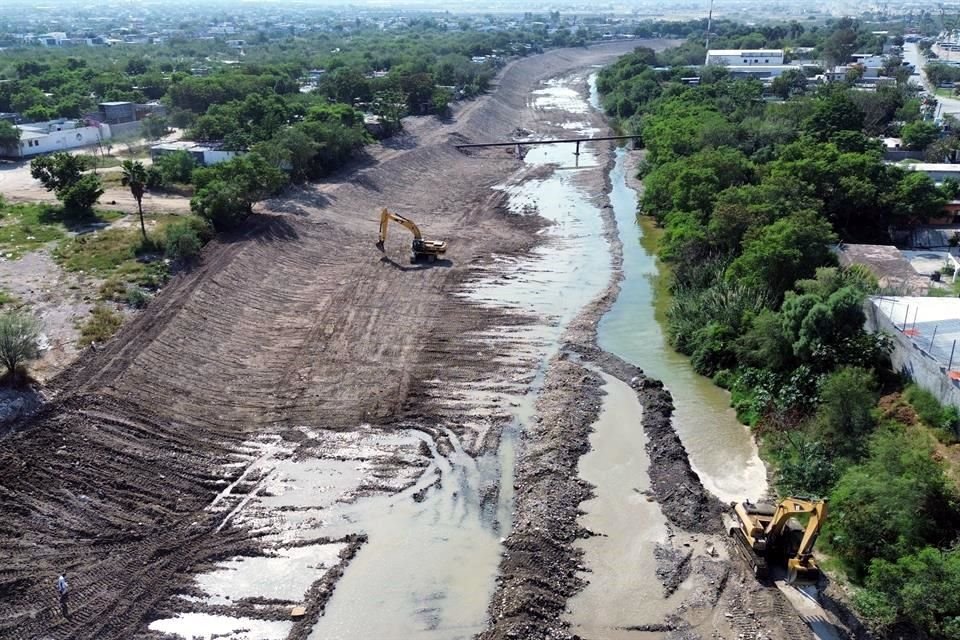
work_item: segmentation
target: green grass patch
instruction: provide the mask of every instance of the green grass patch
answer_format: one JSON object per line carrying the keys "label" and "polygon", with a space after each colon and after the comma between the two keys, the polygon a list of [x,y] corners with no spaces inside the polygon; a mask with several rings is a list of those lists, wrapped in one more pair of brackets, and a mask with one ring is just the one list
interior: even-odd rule
{"label": "green grass patch", "polygon": [[90,315],[79,327],[80,335],[78,342],[82,348],[95,342],[99,343],[107,340],[119,330],[123,323],[123,315],[103,304],[99,304],[91,310]]}
{"label": "green grass patch", "polygon": [[10,204],[0,208],[0,254],[9,259],[18,259],[25,254],[38,249],[50,242],[58,240],[65,236],[64,228],[57,218],[60,214],[59,207],[41,204]]}
{"label": "green grass patch", "polygon": [[81,218],[67,216],[61,207],[47,204],[6,204],[0,201],[0,255],[13,260],[19,259],[25,254],[39,249],[47,244],[65,238],[67,230],[72,230],[88,228],[92,225],[104,224],[118,219],[125,214],[115,211],[97,211],[94,215]]}
{"label": "green grass patch", "polygon": [[0,290],[0,310],[7,310],[19,304],[19,299],[11,294],[1,289]]}
{"label": "green grass patch", "polygon": [[943,406],[932,393],[914,384],[909,384],[905,391],[904,397],[913,408],[922,421],[930,428],[937,439],[944,444],[951,445],[960,442],[958,435],[958,426],[960,426],[960,413],[954,406]]}
{"label": "green grass patch", "polygon": [[123,173],[118,171],[102,172],[98,174],[104,189],[117,189],[126,188],[122,183],[122,179]]}
{"label": "green grass patch", "polygon": [[150,290],[158,288],[165,282],[169,274],[168,266],[158,254],[162,253],[154,242],[144,244],[138,227],[112,228],[77,236],[63,241],[54,252],[55,258],[64,269],[75,272],[82,272],[105,280],[100,290],[101,299],[121,301],[126,300],[128,288],[134,286]]}

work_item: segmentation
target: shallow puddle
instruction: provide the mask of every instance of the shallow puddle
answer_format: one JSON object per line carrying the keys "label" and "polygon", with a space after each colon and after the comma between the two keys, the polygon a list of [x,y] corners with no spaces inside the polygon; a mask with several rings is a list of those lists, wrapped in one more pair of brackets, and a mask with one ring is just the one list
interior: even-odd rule
{"label": "shallow puddle", "polygon": [[174,618],[153,621],[149,626],[149,630],[175,635],[188,640],[211,640],[215,638],[219,640],[286,640],[294,624],[288,621],[270,621],[195,613],[183,613]]}
{"label": "shallow puddle", "polygon": [[561,111],[573,114],[585,114],[589,112],[590,105],[575,88],[570,87],[566,78],[550,79],[544,83],[546,87],[532,91],[534,98],[533,103],[536,109],[546,111]]}
{"label": "shallow puddle", "polygon": [[314,582],[320,579],[327,570],[339,563],[339,552],[346,547],[343,543],[305,546],[276,550],[271,556],[241,557],[218,563],[216,570],[196,576],[197,586],[209,596],[204,600],[209,604],[230,604],[244,598],[262,597],[266,599],[296,603],[302,602],[306,593]]}

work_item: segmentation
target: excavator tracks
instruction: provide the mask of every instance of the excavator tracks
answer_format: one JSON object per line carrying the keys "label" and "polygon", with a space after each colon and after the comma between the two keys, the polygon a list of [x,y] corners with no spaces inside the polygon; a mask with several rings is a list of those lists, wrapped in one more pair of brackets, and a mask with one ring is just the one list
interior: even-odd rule
{"label": "excavator tracks", "polygon": [[769,567],[767,561],[752,549],[741,529],[737,527],[730,527],[729,533],[732,540],[732,544],[751,570],[755,578],[761,581],[766,581],[769,577]]}

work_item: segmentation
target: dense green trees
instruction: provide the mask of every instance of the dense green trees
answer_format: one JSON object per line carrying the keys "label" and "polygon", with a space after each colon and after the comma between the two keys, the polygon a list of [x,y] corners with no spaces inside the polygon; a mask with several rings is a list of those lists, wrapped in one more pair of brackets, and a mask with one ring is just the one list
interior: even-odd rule
{"label": "dense green trees", "polygon": [[165,184],[178,183],[188,183],[191,181],[192,173],[196,166],[193,156],[187,151],[183,150],[180,150],[157,157],[152,166],[159,170],[162,180]]}
{"label": "dense green trees", "polygon": [[951,541],[953,534],[951,526],[956,524],[955,497],[939,464],[932,459],[931,445],[904,432],[901,428],[889,427],[880,430],[871,438],[868,457],[862,463],[851,468],[840,479],[831,494],[831,512],[825,533],[826,540],[839,553],[855,576],[861,578],[865,576],[872,561],[879,558],[892,563],[928,545],[940,545]]}
{"label": "dense green trees", "polygon": [[20,139],[20,130],[12,125],[8,120],[0,120],[0,155],[7,153],[14,153],[18,147]]}
{"label": "dense green trees", "polygon": [[836,262],[829,246],[838,239],[828,222],[815,214],[802,214],[782,218],[765,227],[758,227],[744,238],[741,253],[731,264],[727,272],[728,277],[751,287],[766,290],[777,299],[781,298],[798,279],[813,276],[817,268]]}
{"label": "dense green trees", "polygon": [[[953,149],[936,127],[922,121],[910,88],[900,85],[868,93],[837,83],[809,91],[800,77],[787,77],[770,88],[782,101],[765,101],[763,87],[704,68],[698,86],[683,85],[677,72],[651,69],[672,56],[638,50],[601,72],[598,82],[606,109],[628,130],[640,131],[646,151],[640,209],[664,227],[659,256],[670,266],[672,301],[666,329],[673,347],[690,356],[694,369],[730,389],[738,416],[756,429],[776,467],[780,490],[829,497],[832,511],[822,541],[863,588],[857,600],[879,625],[907,620],[940,638],[960,637],[954,590],[960,566],[949,546],[958,532],[957,496],[922,434],[884,417],[877,409],[880,394],[895,384],[889,366],[890,338],[864,331],[864,299],[878,288],[875,278],[860,267],[839,268],[833,249],[839,240],[877,242],[890,225],[940,215],[947,197],[956,195],[955,185],[936,186],[926,175],[885,164],[876,136],[900,129],[911,147]],[[874,41],[852,22],[843,20],[822,36],[828,55],[838,62]],[[957,413],[926,407],[933,428],[952,433]],[[929,602],[917,604],[920,588],[929,590]],[[940,583],[925,579],[924,570],[941,577]],[[903,580],[888,579],[898,569],[905,571]],[[693,48],[674,53],[680,59]]]}
{"label": "dense green trees", "polygon": [[96,175],[82,173],[86,168],[85,160],[80,156],[60,152],[51,155],[38,157],[31,161],[31,174],[33,178],[39,180],[48,191],[53,191],[63,204],[66,211],[73,215],[87,215],[92,213],[93,206],[103,193],[102,184]]}
{"label": "dense green trees", "polygon": [[891,624],[900,619],[914,620],[932,633],[934,637],[954,640],[960,637],[960,549],[943,551],[930,547],[925,547],[918,552],[900,557],[893,561],[878,559],[871,563],[866,582],[867,590],[858,594],[857,604],[874,618],[882,623]]}
{"label": "dense green trees", "polygon": [[940,134],[940,130],[938,126],[932,122],[922,121],[918,121],[907,123],[902,127],[901,134],[902,139],[907,148],[915,150],[923,150],[936,141]]}
{"label": "dense green trees", "polygon": [[207,220],[218,230],[232,229],[251,213],[253,204],[280,189],[287,182],[283,172],[258,153],[251,152],[215,166],[195,169],[192,178],[197,190],[191,202],[191,210]]}

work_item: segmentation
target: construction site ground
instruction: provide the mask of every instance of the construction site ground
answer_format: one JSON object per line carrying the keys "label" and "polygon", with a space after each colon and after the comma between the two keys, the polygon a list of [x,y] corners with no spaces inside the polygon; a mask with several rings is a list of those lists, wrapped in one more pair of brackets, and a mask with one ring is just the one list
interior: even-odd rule
{"label": "construction site ground", "polygon": [[[208,245],[197,268],[176,278],[107,345],[85,352],[45,389],[50,399],[31,419],[13,425],[0,442],[0,637],[21,640],[44,638],[156,638],[200,626],[233,621],[222,637],[353,637],[330,619],[334,600],[356,585],[382,538],[360,526],[368,498],[401,496],[389,505],[391,515],[440,495],[455,504],[468,484],[479,486],[476,507],[491,524],[475,553],[494,553],[499,564],[496,590],[474,589],[490,606],[481,626],[456,633],[494,638],[576,637],[562,617],[567,601],[583,586],[578,511],[591,489],[577,478],[577,465],[605,395],[598,370],[632,385],[644,410],[636,425],[646,434],[650,465],[650,500],[659,504],[671,531],[655,576],[671,594],[682,584],[683,602],[663,611],[663,623],[619,631],[631,637],[810,638],[810,629],[775,587],[760,585],[729,555],[718,502],[704,490],[670,424],[672,397],[644,372],[596,348],[596,323],[617,293],[615,223],[606,217],[614,274],[607,290],[570,322],[560,350],[538,371],[541,349],[528,330],[544,319],[468,295],[476,283],[517,279],[516,264],[542,242],[547,223],[535,210],[519,216],[507,206],[506,180],[518,185],[551,171],[522,165],[511,149],[459,152],[454,143],[509,139],[519,130],[552,136],[565,128],[557,113],[535,109],[529,95],[545,81],[579,71],[577,91],[585,92],[584,73],[644,43],[633,42],[551,52],[509,65],[492,94],[460,107],[449,120],[417,119],[345,173],[261,204],[246,230]],[[448,240],[447,258],[431,264],[410,264],[408,236],[391,235],[384,255],[374,249],[377,213],[383,205],[414,219],[429,237]],[[533,384],[541,386],[530,416],[531,432],[520,436],[514,486],[504,486],[484,469],[507,438],[518,409],[503,398],[522,395]],[[300,549],[313,558],[292,572],[300,580],[291,596],[289,582],[252,593],[245,583],[259,562],[296,561]],[[602,202],[610,144],[596,146],[602,165],[582,179]],[[64,571],[73,586],[66,617],[58,604],[53,582]],[[818,605],[813,614],[827,630],[819,637],[843,637],[848,631]],[[356,617],[380,615],[373,590],[355,606]],[[568,121],[606,127],[599,113],[576,113]],[[418,564],[403,565],[403,548],[381,559],[415,573]],[[469,555],[441,556],[437,564],[470,563]],[[231,636],[237,626],[263,631]],[[515,504],[512,515],[497,511],[502,504]],[[369,530],[392,526],[372,519]]]}

